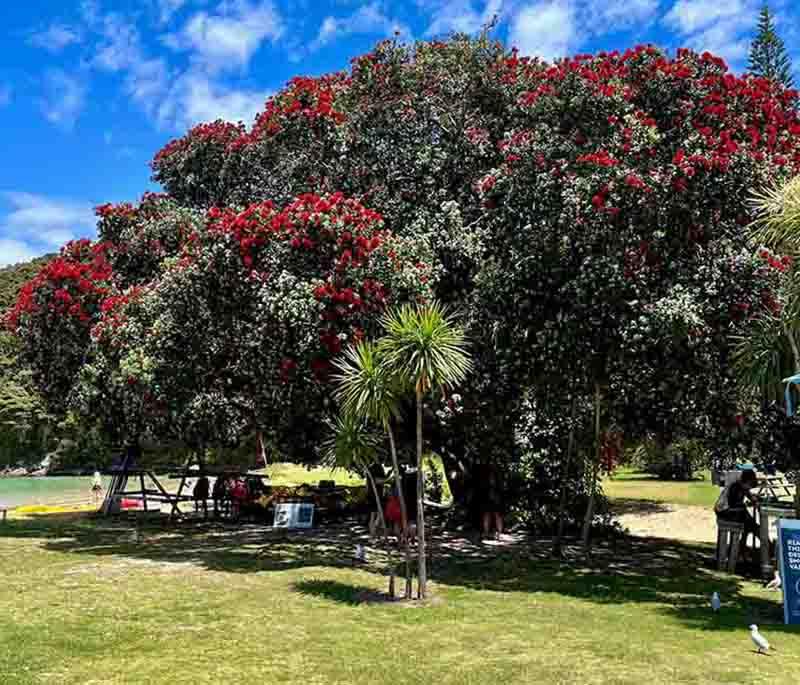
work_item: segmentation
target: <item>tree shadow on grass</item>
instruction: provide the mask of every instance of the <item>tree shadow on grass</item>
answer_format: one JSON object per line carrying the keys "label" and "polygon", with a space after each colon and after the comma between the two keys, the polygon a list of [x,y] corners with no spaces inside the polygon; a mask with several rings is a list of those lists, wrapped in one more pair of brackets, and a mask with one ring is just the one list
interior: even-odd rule
{"label": "tree shadow on grass", "polygon": [[353,585],[333,580],[310,579],[293,583],[292,589],[303,595],[318,597],[349,605],[356,606],[364,603],[365,598],[378,594],[371,588],[364,586]]}
{"label": "tree shadow on grass", "polygon": [[666,503],[649,500],[634,499],[628,498],[615,498],[610,505],[615,515],[649,515],[667,513],[673,509]]}
{"label": "tree shadow on grass", "polygon": [[[774,599],[744,595],[745,579],[716,571],[713,564],[714,546],[669,540],[623,537],[614,546],[599,540],[590,563],[584,559],[577,544],[567,544],[564,561],[550,557],[551,540],[520,535],[501,545],[481,545],[434,524],[430,533],[430,578],[441,588],[532,594],[556,594],[596,604],[652,604],[660,611],[700,630],[743,630],[751,622],[769,625],[771,630],[783,630],[780,595]],[[265,526],[186,522],[173,525],[147,519],[136,526],[123,519],[101,519],[80,515],[11,519],[0,527],[0,541],[16,538],[38,541],[44,550],[79,555],[129,561],[144,560],[165,567],[180,564],[202,570],[233,573],[252,573],[314,567],[351,568],[355,544],[367,545],[369,562],[359,568],[386,579],[386,554],[371,546],[365,528],[348,520],[305,531],[276,530]],[[350,604],[358,602],[359,594],[370,589],[327,580],[297,583],[296,591]],[[723,611],[713,614],[708,603],[714,590],[722,597]]]}

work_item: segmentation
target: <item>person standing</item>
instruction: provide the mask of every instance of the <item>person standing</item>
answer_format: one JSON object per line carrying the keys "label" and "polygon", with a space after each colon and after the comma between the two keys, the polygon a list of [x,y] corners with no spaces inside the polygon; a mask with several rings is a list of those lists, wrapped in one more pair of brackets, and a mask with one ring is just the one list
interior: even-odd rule
{"label": "person standing", "polygon": [[202,507],[204,514],[204,518],[208,518],[208,510],[207,501],[209,497],[209,479],[203,474],[197,481],[193,490],[193,496],[196,513]]}
{"label": "person standing", "polygon": [[369,466],[369,474],[373,482],[378,493],[379,501],[376,502],[374,493],[369,482],[367,486],[368,491],[367,496],[369,504],[369,516],[368,525],[370,537],[374,539],[380,520],[380,512],[384,507],[384,488],[386,481],[386,472],[383,466],[380,462],[376,462]]}
{"label": "person standing", "polygon": [[403,533],[407,538],[409,542],[414,542],[416,538],[418,511],[417,486],[417,469],[408,467],[405,470],[402,476],[403,497],[406,505],[407,521],[407,528]]}
{"label": "person standing", "polygon": [[94,503],[97,504],[99,503],[101,494],[103,487],[102,482],[102,478],[100,472],[96,470],[93,475],[93,481],[91,489],[93,496]]}
{"label": "person standing", "polygon": [[503,486],[499,471],[493,464],[485,463],[478,468],[477,491],[478,504],[481,514],[481,531],[484,539],[493,538],[498,541],[504,532],[504,499]]}

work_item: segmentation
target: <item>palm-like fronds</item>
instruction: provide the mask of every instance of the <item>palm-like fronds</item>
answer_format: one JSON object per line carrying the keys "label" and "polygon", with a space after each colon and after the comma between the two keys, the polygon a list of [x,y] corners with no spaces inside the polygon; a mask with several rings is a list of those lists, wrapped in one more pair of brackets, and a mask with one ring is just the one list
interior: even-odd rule
{"label": "palm-like fronds", "polygon": [[437,303],[422,307],[404,306],[384,314],[382,322],[387,334],[381,340],[378,347],[386,367],[391,373],[412,383],[417,391],[426,393],[432,388],[449,387],[462,381],[472,368],[463,329],[455,323],[453,316]]}
{"label": "palm-like fronds", "polygon": [[329,437],[324,440],[322,446],[323,463],[330,467],[362,471],[374,462],[379,460],[382,453],[383,437],[373,429],[367,421],[350,414],[343,414],[329,420],[328,425],[331,430]]}
{"label": "palm-like fronds", "polygon": [[339,373],[333,378],[338,385],[337,399],[345,415],[373,421],[385,428],[393,418],[399,418],[400,413],[399,409],[401,394],[396,381],[381,363],[376,345],[370,342],[363,342],[355,346],[350,346],[344,353],[342,358],[335,363]]}
{"label": "palm-like fronds", "polygon": [[765,315],[755,320],[746,335],[739,336],[734,340],[735,344],[733,361],[740,384],[745,390],[759,393],[771,399],[779,399],[781,394],[780,379],[794,372],[794,368],[791,350],[788,339],[784,334],[783,323],[779,317]]}
{"label": "palm-like fronds", "polygon": [[783,184],[774,184],[754,194],[751,199],[751,205],[757,217],[753,225],[753,242],[792,253],[800,253],[800,175]]}

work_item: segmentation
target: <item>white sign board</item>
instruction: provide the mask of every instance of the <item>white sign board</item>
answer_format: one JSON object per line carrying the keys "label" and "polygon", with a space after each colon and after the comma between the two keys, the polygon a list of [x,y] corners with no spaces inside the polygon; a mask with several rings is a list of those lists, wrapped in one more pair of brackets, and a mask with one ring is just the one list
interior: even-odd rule
{"label": "white sign board", "polygon": [[280,503],[275,506],[274,528],[311,528],[313,524],[314,505],[306,503]]}

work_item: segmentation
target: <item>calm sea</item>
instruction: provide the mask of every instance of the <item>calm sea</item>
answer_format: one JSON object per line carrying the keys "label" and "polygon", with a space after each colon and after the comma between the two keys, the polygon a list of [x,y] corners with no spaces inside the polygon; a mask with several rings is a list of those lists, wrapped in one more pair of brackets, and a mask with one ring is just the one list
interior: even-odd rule
{"label": "calm sea", "polygon": [[[92,477],[68,477],[14,478],[0,478],[0,505],[11,506],[17,506],[33,504],[72,504],[84,501],[89,502],[92,498],[91,487],[93,481]],[[103,477],[104,489],[108,484],[109,478]]]}

